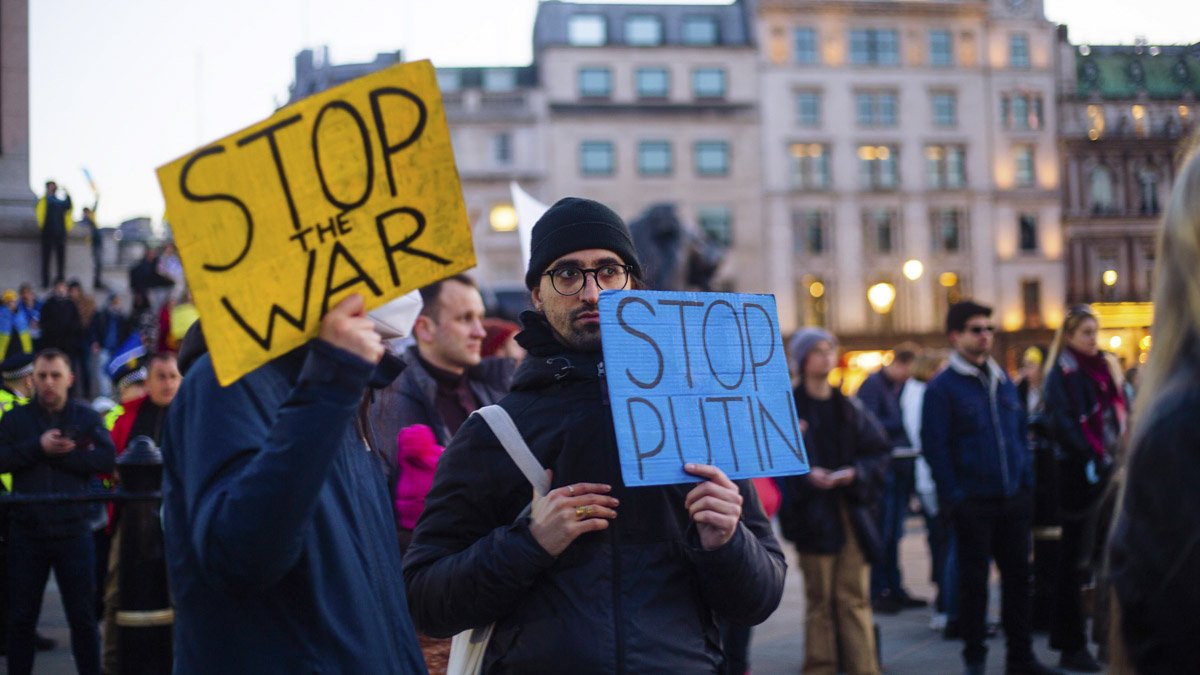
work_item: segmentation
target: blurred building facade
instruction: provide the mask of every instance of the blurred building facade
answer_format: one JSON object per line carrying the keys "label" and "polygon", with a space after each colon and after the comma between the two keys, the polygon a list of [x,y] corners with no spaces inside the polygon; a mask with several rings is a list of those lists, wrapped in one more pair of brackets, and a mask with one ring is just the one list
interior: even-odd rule
{"label": "blurred building facade", "polygon": [[1194,131],[1200,93],[1200,46],[1154,46],[1139,42],[1133,45],[1071,45],[1065,27],[1060,32],[1060,83],[1059,98],[1063,220],[1067,244],[1068,303],[1092,303],[1100,316],[1104,346],[1122,355],[1127,363],[1142,361],[1150,345],[1148,332],[1152,316],[1151,298],[1158,222],[1174,181],[1174,168],[1181,141]]}

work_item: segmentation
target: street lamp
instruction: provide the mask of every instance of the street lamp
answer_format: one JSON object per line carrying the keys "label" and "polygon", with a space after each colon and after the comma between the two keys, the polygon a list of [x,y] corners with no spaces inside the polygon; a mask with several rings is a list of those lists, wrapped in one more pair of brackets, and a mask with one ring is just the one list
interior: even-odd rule
{"label": "street lamp", "polygon": [[873,310],[882,315],[885,315],[891,311],[896,295],[895,287],[891,283],[883,282],[872,285],[867,292],[867,298]]}
{"label": "street lamp", "polygon": [[509,204],[500,204],[493,207],[489,214],[489,222],[493,230],[500,232],[510,232],[516,230],[518,223],[518,218],[514,207]]}
{"label": "street lamp", "polygon": [[917,281],[923,275],[924,267],[920,260],[910,259],[903,264],[902,270],[905,277],[911,281]]}
{"label": "street lamp", "polygon": [[1112,269],[1106,269],[1102,275],[1102,280],[1105,285],[1111,287],[1117,283],[1118,277],[1118,273]]}

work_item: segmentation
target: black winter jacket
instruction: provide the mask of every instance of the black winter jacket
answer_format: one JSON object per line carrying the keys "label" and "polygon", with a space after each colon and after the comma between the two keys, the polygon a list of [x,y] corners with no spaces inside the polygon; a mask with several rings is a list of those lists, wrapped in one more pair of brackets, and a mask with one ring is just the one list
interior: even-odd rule
{"label": "black winter jacket", "polygon": [[628,489],[622,482],[610,408],[601,370],[601,353],[572,352],[555,340],[543,317],[528,311],[522,318],[527,327],[517,339],[530,353],[516,374],[512,393],[500,401],[543,466],[553,470],[553,488],[577,482],[608,483],[621,506],[607,530],[582,535],[555,559],[533,539],[527,518],[515,520],[531,499],[531,487],[483,421],[474,415],[463,425],[440,459],[435,479],[404,564],[412,617],[420,630],[439,637],[497,622],[484,662],[484,673],[571,671],[575,673],[661,672],[682,673],[721,672],[724,663],[716,619],[747,625],[763,622],[781,602],[786,564],[750,481],[737,481],[745,502],[741,527],[724,547],[704,552],[683,503],[693,484]]}
{"label": "black winter jacket", "polygon": [[[890,460],[890,443],[878,421],[861,403],[835,389],[833,394],[840,425],[835,431],[837,452],[832,456],[825,456],[810,439],[814,433],[826,433],[809,425],[804,437],[811,466],[833,470],[843,466],[853,466],[858,476],[852,484],[823,491],[812,486],[806,476],[792,476],[781,479],[783,502],[780,509],[781,532],[803,553],[832,554],[839,552],[847,540],[838,511],[838,503],[844,501],[859,545],[868,561],[875,563],[882,561],[882,540],[876,523],[886,473]],[[802,386],[794,391],[798,415],[805,420],[810,400]]]}
{"label": "black winter jacket", "polygon": [[[59,428],[65,433],[72,430],[77,439],[75,449],[65,455],[54,457],[45,454],[40,445],[41,434],[53,427],[46,413],[35,398],[26,405],[14,408],[0,419],[0,472],[11,472],[13,476],[13,492],[19,494],[57,493],[68,494],[87,492],[90,479],[96,473],[111,472],[114,466],[115,450],[110,435],[99,414],[83,403],[73,399],[67,401]],[[15,505],[10,512],[13,531],[31,538],[60,538],[84,535],[90,532],[91,506],[85,503],[69,504]]]}
{"label": "black winter jacket", "polygon": [[[1087,374],[1081,370],[1077,358],[1065,349],[1047,374],[1043,387],[1043,417],[1047,431],[1057,446],[1059,459],[1057,469],[1059,501],[1065,515],[1076,514],[1096,504],[1109,482],[1115,459],[1110,453],[1099,459],[1082,431],[1083,419],[1098,406],[1097,386]],[[1115,438],[1120,432],[1115,411],[1105,419],[1114,426],[1110,430]]]}
{"label": "black winter jacket", "polygon": [[1156,405],[1140,413],[1127,471],[1122,507],[1113,530],[1110,557],[1110,574],[1122,615],[1121,634],[1133,665],[1139,673],[1195,673],[1200,662],[1200,583],[1200,475],[1200,425],[1195,424],[1200,412],[1200,354],[1194,351],[1166,383]]}

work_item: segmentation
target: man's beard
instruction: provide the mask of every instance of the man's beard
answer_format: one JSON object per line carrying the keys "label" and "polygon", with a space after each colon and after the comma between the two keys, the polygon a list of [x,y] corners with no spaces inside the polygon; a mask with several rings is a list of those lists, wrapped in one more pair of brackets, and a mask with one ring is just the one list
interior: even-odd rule
{"label": "man's beard", "polygon": [[570,313],[568,322],[565,327],[565,331],[561,331],[551,323],[560,340],[568,346],[578,351],[589,352],[601,351],[601,336],[599,323],[584,325],[578,324],[578,318],[581,314],[598,311],[596,305],[591,305],[578,308]]}

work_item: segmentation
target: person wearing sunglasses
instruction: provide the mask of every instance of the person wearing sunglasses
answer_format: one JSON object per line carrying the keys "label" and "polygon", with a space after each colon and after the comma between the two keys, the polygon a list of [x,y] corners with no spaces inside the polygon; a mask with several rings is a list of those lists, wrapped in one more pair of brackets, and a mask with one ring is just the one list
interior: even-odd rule
{"label": "person wearing sunglasses", "polygon": [[1001,574],[1002,623],[1007,641],[1006,674],[1038,674],[1059,672],[1038,662],[1033,655],[1031,635],[1030,554],[1033,507],[1033,475],[1031,455],[1026,439],[1026,416],[1013,383],[990,355],[995,334],[991,308],[967,300],[950,306],[945,327],[952,350],[948,367],[928,383],[922,413],[921,444],[937,485],[939,503],[950,520],[957,547],[961,631],[964,642],[963,656],[967,673],[985,673],[989,560],[994,558]]}

